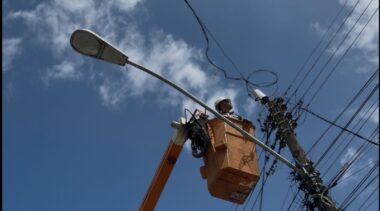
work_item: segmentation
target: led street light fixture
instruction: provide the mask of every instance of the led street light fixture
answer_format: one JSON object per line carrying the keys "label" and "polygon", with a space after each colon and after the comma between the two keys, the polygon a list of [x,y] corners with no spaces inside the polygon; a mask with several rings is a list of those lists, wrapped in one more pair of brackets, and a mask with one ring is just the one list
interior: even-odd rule
{"label": "led street light fixture", "polygon": [[112,45],[95,33],[89,30],[85,29],[78,29],[72,33],[70,41],[72,47],[77,51],[82,54],[100,59],[116,64],[124,66],[128,62],[128,57],[121,51]]}

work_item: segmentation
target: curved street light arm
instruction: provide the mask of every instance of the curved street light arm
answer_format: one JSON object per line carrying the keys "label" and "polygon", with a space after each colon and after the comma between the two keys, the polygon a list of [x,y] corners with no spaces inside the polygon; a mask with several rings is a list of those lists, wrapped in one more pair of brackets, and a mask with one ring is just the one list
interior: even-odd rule
{"label": "curved street light arm", "polygon": [[128,64],[137,68],[151,75],[169,85],[177,90],[197,103],[213,114],[218,118],[222,120],[228,124],[230,126],[237,130],[245,136],[246,138],[255,143],[281,161],[289,167],[294,170],[301,174],[304,174],[304,172],[298,168],[285,158],[269,147],[263,143],[255,137],[252,136],[241,128],[236,125],[231,121],[213,109],[208,106],[203,102],[181,87],[173,82],[158,74],[140,65],[135,63],[128,60],[127,63]]}

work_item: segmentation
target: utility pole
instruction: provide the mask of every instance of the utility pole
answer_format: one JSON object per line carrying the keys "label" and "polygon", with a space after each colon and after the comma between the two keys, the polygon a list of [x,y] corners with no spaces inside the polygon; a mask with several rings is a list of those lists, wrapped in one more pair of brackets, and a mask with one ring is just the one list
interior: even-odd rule
{"label": "utility pole", "polygon": [[295,178],[299,183],[299,189],[305,193],[305,199],[304,203],[308,210],[331,211],[339,211],[334,202],[328,194],[328,188],[324,185],[319,172],[314,169],[313,164],[307,157],[306,153],[299,144],[293,129],[297,126],[295,119],[293,119],[291,112],[288,112],[285,104],[283,98],[275,98],[271,99],[258,89],[254,89],[255,98],[260,101],[269,111],[269,115],[268,117],[272,123],[272,129],[277,129],[276,139],[277,137],[282,143],[287,145],[293,157],[296,162],[296,166],[302,171],[298,171],[294,172],[296,176]]}

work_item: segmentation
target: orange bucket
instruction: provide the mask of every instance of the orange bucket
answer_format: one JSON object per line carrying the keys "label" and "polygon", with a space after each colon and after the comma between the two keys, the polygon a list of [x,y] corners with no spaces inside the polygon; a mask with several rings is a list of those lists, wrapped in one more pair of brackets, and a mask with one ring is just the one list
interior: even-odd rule
{"label": "orange bucket", "polygon": [[[205,165],[200,168],[202,178],[207,179],[208,189],[212,196],[236,203],[240,204],[244,203],[247,197],[254,187],[259,179],[259,171],[255,143],[245,138],[241,133],[218,118],[215,118],[208,121],[207,126],[207,131],[211,141],[210,146],[203,158]],[[231,121],[249,133],[255,136],[255,129],[252,123],[246,119],[240,120],[226,117]]]}

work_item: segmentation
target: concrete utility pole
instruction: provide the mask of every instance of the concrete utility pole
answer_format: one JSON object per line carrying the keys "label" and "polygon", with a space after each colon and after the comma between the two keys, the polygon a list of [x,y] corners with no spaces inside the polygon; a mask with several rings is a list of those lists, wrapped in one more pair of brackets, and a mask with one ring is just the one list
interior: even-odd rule
{"label": "concrete utility pole", "polygon": [[305,193],[305,204],[308,210],[313,210],[316,208],[320,211],[335,211],[339,210],[331,198],[328,194],[328,189],[324,186],[321,178],[319,172],[314,169],[313,164],[307,157],[307,155],[299,144],[293,129],[297,126],[295,120],[293,120],[290,112],[287,112],[287,109],[282,98],[277,98],[271,99],[258,89],[254,89],[254,93],[256,97],[270,112],[269,117],[273,123],[272,127],[278,129],[277,136],[280,140],[284,141],[288,147],[292,155],[296,162],[297,167],[302,170],[302,173],[298,172],[295,172],[296,178],[299,182],[299,189]]}

